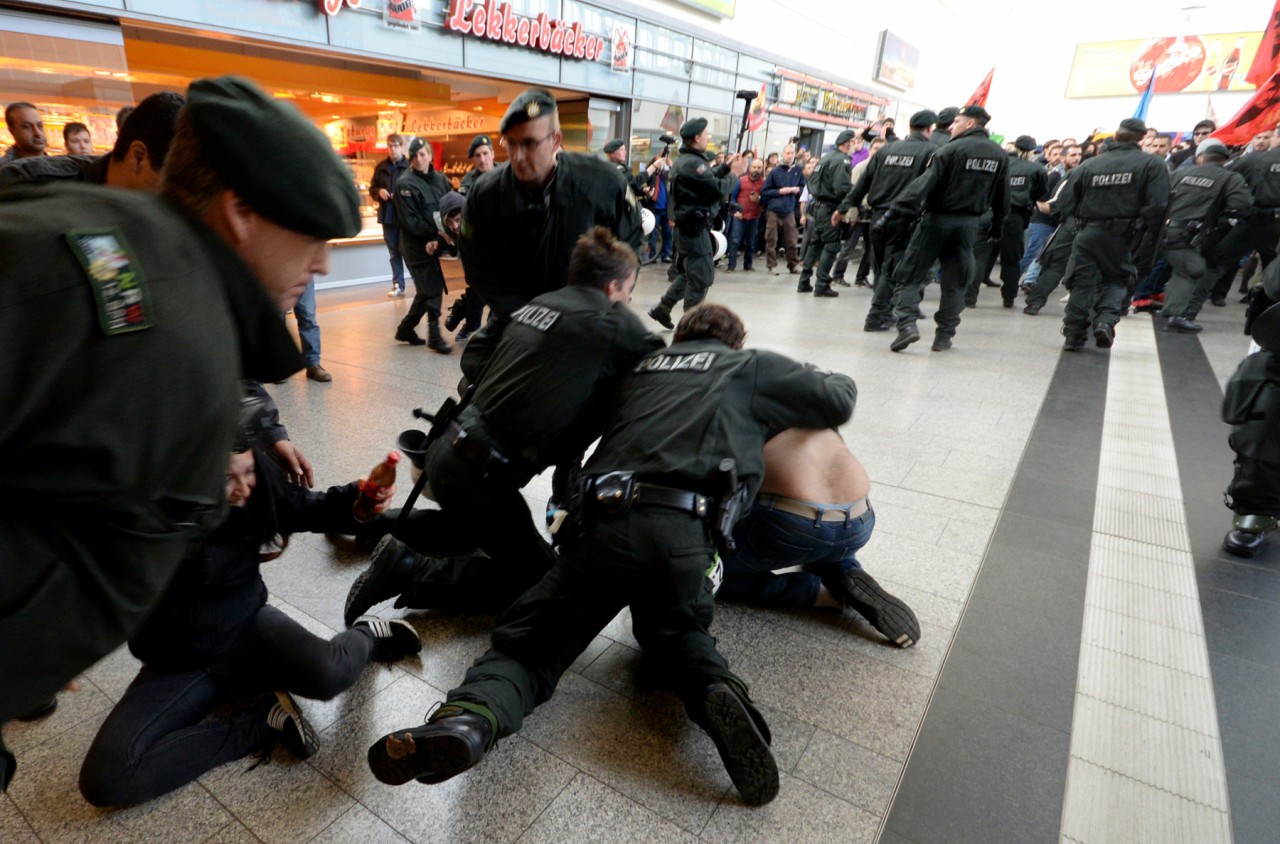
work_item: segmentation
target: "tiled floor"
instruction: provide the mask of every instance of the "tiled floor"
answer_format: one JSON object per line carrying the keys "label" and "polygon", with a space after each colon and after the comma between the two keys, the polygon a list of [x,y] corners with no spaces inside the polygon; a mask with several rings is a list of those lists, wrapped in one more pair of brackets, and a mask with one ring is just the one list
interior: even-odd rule
{"label": "tiled floor", "polygon": [[[137,669],[123,650],[92,669],[45,723],[7,726],[4,736],[20,757],[19,777],[0,803],[0,841],[333,842],[887,841],[1038,840],[1059,835],[1092,520],[1107,359],[1098,349],[1062,357],[1057,301],[1034,319],[1000,307],[998,292],[984,289],[981,306],[965,313],[953,351],[931,354],[926,339],[900,355],[888,352],[889,335],[861,332],[869,292],[852,288],[833,301],[795,294],[795,276],[720,273],[710,298],[738,309],[749,328],[748,343],[850,373],[860,388],[854,419],[841,431],[871,473],[878,529],[861,557],[866,568],[917,609],[924,635],[916,649],[889,648],[861,619],[828,611],[780,613],[722,604],[713,631],[736,670],[747,678],[771,725],[783,777],[780,798],[760,810],[740,804],[709,740],[688,723],[675,696],[635,688],[636,645],[624,614],[602,633],[564,679],[555,697],[475,770],[444,785],[391,788],[375,782],[364,761],[367,745],[394,727],[418,722],[484,648],[493,619],[430,612],[409,615],[425,640],[421,659],[369,670],[355,688],[330,703],[303,702],[323,744],[318,756],[299,764],[278,751],[268,765],[233,762],[163,800],[122,812],[101,812],[83,802],[76,788],[77,767],[94,733]],[[320,292],[323,361],[335,380],[322,386],[299,377],[272,389],[294,440],[314,462],[319,485],[343,483],[366,471],[392,446],[415,406],[434,408],[458,383],[457,360],[390,340],[408,300],[387,300],[380,286]],[[275,604],[318,633],[340,629],[343,598],[366,558],[344,539],[304,534],[263,570]],[[1278,682],[1274,654],[1249,653],[1207,629],[1215,681],[1229,676],[1237,693],[1219,701],[1227,771],[1233,777],[1233,754],[1265,756],[1240,738],[1240,728]],[[1236,305],[1204,314],[1210,329],[1200,338],[1173,338],[1194,345],[1204,378],[1179,398],[1210,409],[1195,431],[1171,413],[1179,461],[1201,458],[1186,442],[1215,442],[1213,395],[1245,350]],[[1200,535],[1225,530],[1229,516],[1219,502],[1188,523],[1197,566],[1214,546]],[[1232,800],[1269,800],[1265,757],[1232,779]],[[1182,477],[1184,485],[1212,501],[1230,474],[1228,465]],[[1263,611],[1276,599],[1274,567],[1264,560],[1235,574],[1253,577]],[[641,314],[660,294],[664,280],[656,269],[645,269],[633,306]],[[541,513],[550,479],[542,476],[525,490],[533,512]],[[978,779],[994,798],[974,801],[967,790]]]}

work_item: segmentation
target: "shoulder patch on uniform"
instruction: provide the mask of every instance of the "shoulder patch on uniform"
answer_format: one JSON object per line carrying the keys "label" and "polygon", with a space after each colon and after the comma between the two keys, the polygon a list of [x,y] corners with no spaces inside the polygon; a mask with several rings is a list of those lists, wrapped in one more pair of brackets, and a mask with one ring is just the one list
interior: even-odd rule
{"label": "shoulder patch on uniform", "polygon": [[111,336],[147,329],[154,325],[154,319],[142,269],[119,228],[68,231],[63,235],[81,263],[90,282],[96,301],[100,326],[106,335]]}
{"label": "shoulder patch on uniform", "polygon": [[696,167],[696,172],[700,174],[706,172],[707,166],[704,162],[703,164],[699,164],[697,168]]}

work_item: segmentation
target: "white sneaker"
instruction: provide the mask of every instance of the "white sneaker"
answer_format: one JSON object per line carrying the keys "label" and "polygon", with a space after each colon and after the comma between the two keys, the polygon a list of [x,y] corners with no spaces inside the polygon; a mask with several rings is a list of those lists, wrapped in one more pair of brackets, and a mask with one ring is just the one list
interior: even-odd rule
{"label": "white sneaker", "polygon": [[1060,298],[1060,302],[1064,303],[1068,302],[1070,298],[1070,294],[1068,293]]}

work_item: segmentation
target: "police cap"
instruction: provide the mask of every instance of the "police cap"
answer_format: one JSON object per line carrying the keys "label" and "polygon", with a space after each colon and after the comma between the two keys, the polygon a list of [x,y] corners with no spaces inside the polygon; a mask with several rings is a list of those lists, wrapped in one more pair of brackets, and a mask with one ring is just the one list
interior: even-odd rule
{"label": "police cap", "polygon": [[694,139],[698,136],[706,129],[708,122],[706,118],[700,117],[688,119],[680,128],[679,133],[681,138],[687,141]]}
{"label": "police cap", "polygon": [[554,97],[544,89],[536,88],[530,88],[519,95],[510,105],[500,123],[500,132],[504,134],[517,126],[530,120],[557,113],[557,106]]}
{"label": "police cap", "polygon": [[979,124],[984,125],[990,121],[990,114],[981,106],[976,104],[972,104],[966,106],[958,111],[958,115],[969,117],[979,122]]}
{"label": "police cap", "polygon": [[256,212],[285,228],[317,238],[353,237],[361,230],[360,203],[349,168],[336,155],[328,139],[292,105],[275,99],[244,78],[225,76],[194,81],[187,91],[186,115],[197,137],[203,157],[220,179]]}
{"label": "police cap", "polygon": [[938,112],[937,116],[936,125],[941,128],[947,128],[953,123],[954,119],[959,113],[959,109],[955,107],[945,107]]}
{"label": "police cap", "polygon": [[846,129],[838,135],[835,141],[835,146],[839,147],[855,139],[858,135],[852,130]]}
{"label": "police cap", "polygon": [[623,146],[624,142],[618,138],[614,138],[605,144],[602,151],[606,154],[611,154]]}
{"label": "police cap", "polygon": [[1015,148],[1021,151],[1027,152],[1036,150],[1037,142],[1034,137],[1027,135],[1021,135],[1014,142]]}
{"label": "police cap", "polygon": [[909,124],[910,128],[925,128],[939,123],[940,119],[939,115],[931,110],[925,109],[915,113],[910,117]]}
{"label": "police cap", "polygon": [[472,157],[481,146],[487,146],[492,148],[493,144],[489,136],[481,134],[475,137],[471,142],[468,149],[468,157]]}
{"label": "police cap", "polygon": [[1229,150],[1223,142],[1215,138],[1211,137],[1203,141],[1195,147],[1196,156],[1209,154],[1221,156],[1227,159],[1230,155]]}
{"label": "police cap", "polygon": [[411,160],[417,153],[417,152],[427,145],[427,141],[420,137],[414,137],[410,142],[408,148],[408,156]]}
{"label": "police cap", "polygon": [[1121,121],[1118,129],[1144,135],[1147,130],[1145,123],[1141,119],[1135,118],[1128,118]]}

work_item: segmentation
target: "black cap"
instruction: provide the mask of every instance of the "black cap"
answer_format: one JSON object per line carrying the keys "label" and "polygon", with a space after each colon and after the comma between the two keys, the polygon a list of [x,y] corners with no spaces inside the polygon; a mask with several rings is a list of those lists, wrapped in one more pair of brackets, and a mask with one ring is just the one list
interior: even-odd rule
{"label": "black cap", "polygon": [[706,129],[708,122],[706,118],[698,117],[687,120],[680,128],[679,133],[681,138],[687,141],[695,138],[699,135]]}
{"label": "black cap", "polygon": [[491,149],[494,145],[488,135],[477,135],[471,142],[468,149],[468,157],[473,157],[478,148],[482,146],[489,146]]}
{"label": "black cap", "polygon": [[938,112],[937,116],[936,125],[940,128],[946,128],[950,126],[960,111],[957,107],[945,107]]}
{"label": "black cap", "polygon": [[926,128],[939,122],[939,115],[930,110],[926,109],[917,112],[912,115],[909,120],[909,126],[912,128]]}
{"label": "black cap", "polygon": [[439,212],[442,219],[447,217],[452,214],[461,212],[464,204],[464,197],[456,191],[450,191],[440,200],[439,207]]}
{"label": "black cap", "polygon": [[602,151],[606,154],[611,154],[623,146],[624,142],[618,138],[614,138],[605,144]]}
{"label": "black cap", "polygon": [[1141,134],[1145,134],[1146,130],[1146,125],[1141,119],[1135,118],[1128,118],[1121,121],[1118,129]]}
{"label": "black cap", "polygon": [[408,156],[411,160],[419,150],[428,145],[426,139],[419,137],[413,137],[408,146]]}
{"label": "black cap", "polygon": [[500,123],[500,132],[504,134],[515,127],[530,120],[557,113],[557,105],[553,96],[544,89],[536,88],[531,88],[520,94],[510,105]]}
{"label": "black cap", "polygon": [[1014,142],[1015,148],[1021,151],[1027,152],[1036,150],[1037,142],[1034,137],[1027,135],[1021,135]]}
{"label": "black cap", "polygon": [[990,119],[990,114],[980,105],[972,104],[974,105],[968,105],[958,111],[958,115],[965,116],[977,120],[980,124],[985,125]]}
{"label": "black cap", "polygon": [[848,142],[853,140],[858,137],[857,133],[847,128],[838,135],[835,141],[835,146],[838,147],[843,145]]}
{"label": "black cap", "polygon": [[225,184],[259,214],[290,230],[318,238],[352,237],[361,230],[360,202],[350,170],[335,153],[327,137],[292,105],[267,95],[253,83],[233,75],[194,81],[188,88],[186,114],[196,133],[204,159]]}

